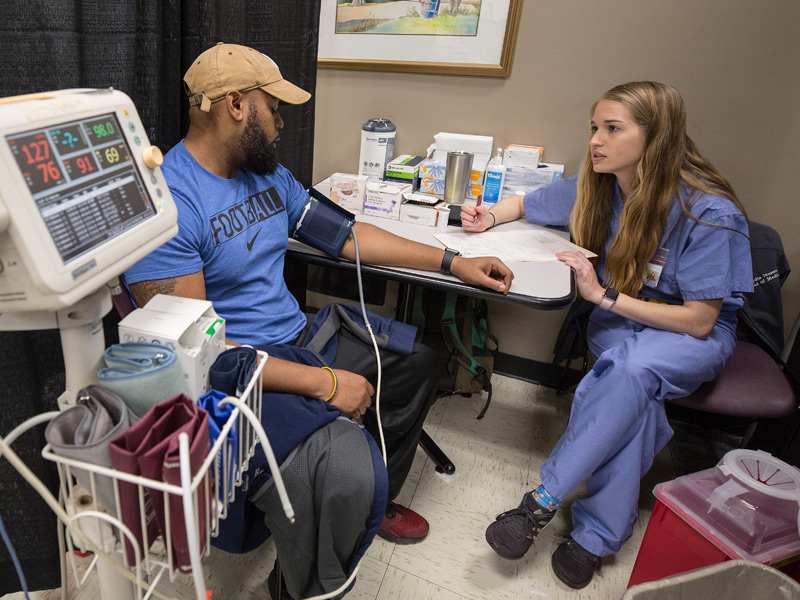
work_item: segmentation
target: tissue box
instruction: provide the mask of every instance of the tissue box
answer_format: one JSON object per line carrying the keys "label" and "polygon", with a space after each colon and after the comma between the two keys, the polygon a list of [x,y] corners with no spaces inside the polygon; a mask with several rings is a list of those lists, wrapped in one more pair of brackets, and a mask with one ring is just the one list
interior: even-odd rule
{"label": "tissue box", "polygon": [[220,353],[225,350],[225,322],[214,310],[211,302],[187,298],[157,294],[142,308],[137,309],[128,314],[118,325],[120,342],[136,342],[159,343],[175,349],[192,398],[196,399],[208,390],[208,372],[211,365]]}
{"label": "tissue box", "polygon": [[384,180],[387,181],[411,184],[413,190],[418,189],[420,164],[425,158],[421,156],[411,155],[401,155],[387,163],[385,173]]}
{"label": "tissue box", "polygon": [[332,201],[349,211],[355,214],[361,212],[364,206],[365,193],[368,177],[363,175],[358,175],[338,173],[333,173],[330,178],[330,197]]}
{"label": "tissue box", "polygon": [[400,217],[400,221],[413,224],[436,227],[439,213],[438,208],[445,205],[441,202],[420,204],[413,201],[406,200],[401,206]]}
{"label": "tissue box", "polygon": [[503,164],[507,166],[514,166],[536,168],[542,156],[543,151],[543,147],[530,146],[514,144],[510,144],[504,151]]}
{"label": "tissue box", "polygon": [[419,166],[419,191],[425,193],[442,195],[444,192],[445,163],[440,161],[430,158],[422,161]]}
{"label": "tissue box", "polygon": [[467,189],[467,198],[475,199],[480,195],[482,195],[485,172],[488,161],[483,163],[477,164],[473,160],[473,166],[470,175],[470,180]]}
{"label": "tissue box", "polygon": [[371,181],[367,181],[363,214],[399,220],[401,206],[403,199],[403,194],[412,192],[411,185],[394,184]]}

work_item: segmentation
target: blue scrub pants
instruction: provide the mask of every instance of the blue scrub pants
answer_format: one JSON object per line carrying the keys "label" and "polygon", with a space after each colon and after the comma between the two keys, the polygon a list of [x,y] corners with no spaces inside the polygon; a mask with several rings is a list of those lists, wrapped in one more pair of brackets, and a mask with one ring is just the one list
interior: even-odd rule
{"label": "blue scrub pants", "polygon": [[572,537],[583,547],[599,557],[615,553],[630,536],[637,517],[640,480],[651,466],[655,455],[666,445],[673,433],[666,419],[664,400],[687,396],[702,383],[713,379],[731,358],[735,344],[735,336],[728,326],[718,323],[708,338],[703,341],[690,336],[650,328],[597,308],[592,315],[589,328],[590,348],[598,360],[576,389],[567,429],[540,470],[541,482],[549,493],[558,498],[565,498],[587,479],[588,496],[575,501],[572,507],[573,526]]}

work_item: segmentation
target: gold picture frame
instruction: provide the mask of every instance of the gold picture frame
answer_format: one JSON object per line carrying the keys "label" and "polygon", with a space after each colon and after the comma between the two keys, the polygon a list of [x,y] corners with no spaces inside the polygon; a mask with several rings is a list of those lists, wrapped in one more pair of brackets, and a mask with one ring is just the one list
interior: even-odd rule
{"label": "gold picture frame", "polygon": [[[481,14],[477,32],[487,32],[478,44],[473,38],[462,42],[454,36],[448,47],[440,48],[441,44],[431,44],[431,50],[425,50],[425,39],[438,36],[404,35],[382,35],[368,34],[373,39],[367,40],[367,34],[335,34],[336,0],[323,0],[321,11],[318,68],[373,71],[500,77],[510,77],[523,0],[482,0],[481,5],[490,2],[508,4],[504,19],[495,15]],[[427,60],[407,59],[406,55],[409,50],[417,52],[428,52],[431,57],[439,60]],[[473,53],[478,46],[479,61],[464,60],[465,53]],[[380,44],[380,50],[376,52],[376,44]],[[381,54],[386,56],[374,57]]]}

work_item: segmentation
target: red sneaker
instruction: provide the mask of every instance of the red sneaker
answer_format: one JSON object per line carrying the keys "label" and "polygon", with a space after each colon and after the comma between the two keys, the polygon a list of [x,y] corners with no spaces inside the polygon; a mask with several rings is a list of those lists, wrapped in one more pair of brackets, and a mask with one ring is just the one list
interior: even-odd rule
{"label": "red sneaker", "polygon": [[377,535],[389,541],[399,544],[411,544],[420,542],[427,536],[429,529],[429,524],[423,517],[414,511],[391,501],[387,506],[384,519]]}

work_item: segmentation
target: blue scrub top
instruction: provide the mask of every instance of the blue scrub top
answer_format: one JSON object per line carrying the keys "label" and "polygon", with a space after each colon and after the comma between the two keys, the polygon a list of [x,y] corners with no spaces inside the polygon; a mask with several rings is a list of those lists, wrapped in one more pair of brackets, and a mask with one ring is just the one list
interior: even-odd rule
{"label": "blue scrub top", "polygon": [[[678,197],[674,199],[659,246],[659,254],[666,260],[658,263],[662,268],[657,284],[643,285],[638,296],[671,304],[681,304],[685,301],[723,298],[723,304],[718,323],[735,332],[737,311],[743,304],[742,294],[753,290],[752,265],[747,220],[738,208],[730,200],[715,195],[697,192],[691,199],[690,211],[701,223],[684,216]],[[573,176],[527,194],[524,199],[525,217],[532,222],[545,225],[568,226],[570,214],[577,197],[577,176]],[[612,206],[611,232],[606,243],[606,252],[618,231],[623,204],[618,185],[616,186]],[[602,282],[604,271],[602,263],[598,267],[598,275]],[[684,202],[689,195],[686,187],[683,191]]]}

